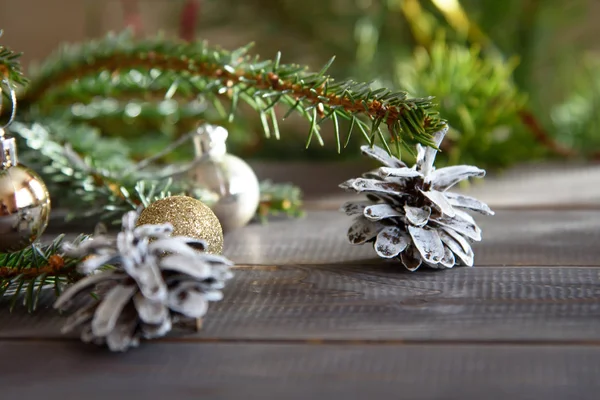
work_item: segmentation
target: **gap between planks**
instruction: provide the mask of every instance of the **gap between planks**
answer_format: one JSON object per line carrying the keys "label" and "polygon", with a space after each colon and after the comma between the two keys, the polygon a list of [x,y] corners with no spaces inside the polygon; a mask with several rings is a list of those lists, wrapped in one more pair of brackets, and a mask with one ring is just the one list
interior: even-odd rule
{"label": "gap between planks", "polygon": [[[324,267],[347,266],[363,266],[367,267],[372,266],[379,266],[383,263],[371,260],[362,261],[358,260],[356,261],[350,261],[342,263],[295,263],[276,265],[250,264],[244,263],[240,264],[236,264],[230,268],[236,270],[257,270],[272,271],[279,270],[283,268],[296,267],[304,268],[311,267],[317,268]],[[455,269],[464,268],[468,269],[479,268],[550,268],[554,269],[565,268],[595,268],[600,269],[600,265],[596,264],[545,265],[537,264],[508,264],[504,265],[500,264],[483,264],[472,267],[468,267],[460,266]],[[439,269],[441,270],[429,269],[431,273],[445,271],[448,269]],[[408,272],[403,269],[399,268],[399,271],[404,272]],[[418,271],[413,274],[418,274]]]}
{"label": "gap between planks", "polygon": [[[533,204],[509,205],[501,205],[487,204],[495,211],[515,211],[519,212],[534,211],[600,211],[600,203],[563,203],[553,204],[531,203]],[[362,200],[359,198],[349,198],[338,201],[325,199],[313,200],[308,200],[303,203],[303,209],[306,211],[338,211],[342,204],[346,201],[357,200]]]}
{"label": "gap between planks", "polygon": [[[425,346],[484,346],[549,347],[559,346],[566,347],[600,347],[600,340],[560,340],[556,339],[544,340],[485,340],[453,339],[347,339],[321,339],[317,338],[299,339],[271,339],[237,338],[197,337],[170,337],[150,340],[146,342],[177,344],[229,344],[250,345],[254,344],[267,345],[298,345],[321,346]],[[0,343],[6,342],[11,343],[55,343],[80,342],[79,338],[67,337],[41,338],[1,337]]]}

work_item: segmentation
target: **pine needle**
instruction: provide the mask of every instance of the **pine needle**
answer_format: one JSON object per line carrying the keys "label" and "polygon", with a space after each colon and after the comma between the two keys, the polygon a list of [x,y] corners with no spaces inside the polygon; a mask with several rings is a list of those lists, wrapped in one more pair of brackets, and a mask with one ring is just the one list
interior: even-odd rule
{"label": "pine needle", "polygon": [[[45,288],[60,288],[73,280],[76,276],[75,267],[80,260],[67,257],[62,254],[62,246],[65,235],[60,235],[48,245],[44,246],[37,244],[32,245],[18,252],[8,253],[0,253],[0,301],[8,301],[11,312],[17,305],[20,300],[30,313],[35,311]],[[76,238],[73,242],[78,243],[88,238],[82,235]]]}
{"label": "pine needle", "polygon": [[[305,67],[293,64],[283,64],[280,52],[274,60],[260,60],[247,54],[248,46],[230,52],[199,41],[183,43],[160,37],[136,41],[128,32],[117,36],[112,34],[103,39],[66,47],[47,59],[31,82],[21,101],[25,108],[35,106],[40,110],[51,109],[56,110],[60,104],[68,104],[64,112],[69,113],[74,103],[89,104],[97,97],[127,97],[133,94],[140,97],[154,94],[176,98],[172,88],[177,84],[177,92],[189,93],[189,97],[180,101],[189,101],[198,96],[205,96],[223,119],[232,120],[237,108],[241,102],[247,102],[260,113],[265,135],[271,134],[271,125],[265,122],[265,112],[281,102],[297,101],[291,108],[312,121],[310,110],[318,104],[322,112],[335,122],[334,116],[350,120],[355,114],[374,121],[376,126],[385,122],[384,126],[393,126],[396,121],[403,121],[408,130],[402,135],[426,146],[431,140],[431,135],[445,124],[434,110],[431,98],[411,99],[403,92],[394,93],[385,88],[372,89],[370,84],[350,81],[338,82],[326,74],[334,60],[334,56],[316,73],[308,72]],[[104,111],[101,107],[94,109],[96,113],[80,112],[76,119],[101,117]],[[263,102],[257,99],[274,99],[266,106],[255,107]],[[369,130],[369,137],[376,137],[377,126]],[[225,100],[231,101],[231,107],[226,107],[221,103]],[[311,128],[309,134],[319,136],[317,130]],[[131,74],[135,74],[136,79],[124,79]],[[336,130],[336,143],[342,140]],[[418,126],[413,121],[420,121]]]}

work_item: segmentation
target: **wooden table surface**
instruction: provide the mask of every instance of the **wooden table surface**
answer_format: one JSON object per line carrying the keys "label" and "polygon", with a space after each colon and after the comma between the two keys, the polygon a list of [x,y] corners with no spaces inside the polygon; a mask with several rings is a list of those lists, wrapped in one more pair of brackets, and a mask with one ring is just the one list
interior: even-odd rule
{"label": "wooden table surface", "polygon": [[[484,241],[475,245],[476,267],[440,271],[420,270],[411,274],[395,264],[374,259],[372,248],[349,246],[344,237],[350,220],[332,208],[339,206],[338,196],[313,197],[305,219],[273,221],[267,225],[254,224],[226,236],[226,255],[239,264],[221,302],[211,305],[201,333],[181,332],[120,355],[80,343],[76,336],[62,336],[59,331],[63,318],[50,309],[50,297],[33,316],[21,308],[10,314],[0,306],[0,399],[339,399],[541,399],[600,399],[600,168],[579,167],[568,171],[549,169],[540,175],[530,171],[495,179],[471,190],[497,208],[497,216],[477,218],[484,232]],[[551,184],[562,179],[575,187],[570,195]],[[576,190],[576,179],[595,182],[595,189]]]}

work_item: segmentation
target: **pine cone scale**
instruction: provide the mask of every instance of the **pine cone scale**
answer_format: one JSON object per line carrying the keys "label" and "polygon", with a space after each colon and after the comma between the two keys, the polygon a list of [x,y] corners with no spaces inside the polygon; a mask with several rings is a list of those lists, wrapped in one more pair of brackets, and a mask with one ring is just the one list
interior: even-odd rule
{"label": "pine cone scale", "polygon": [[192,283],[183,283],[177,288],[170,291],[167,303],[170,309],[176,312],[178,312],[192,318],[201,318],[206,312],[208,307],[208,303],[202,293],[195,290],[196,286]]}
{"label": "pine cone scale", "polygon": [[403,214],[395,209],[394,207],[388,204],[377,204],[365,207],[363,211],[363,215],[368,219],[372,221],[377,221],[390,218],[397,217],[401,217]]}
{"label": "pine cone scale", "polygon": [[179,255],[170,255],[163,258],[161,264],[162,269],[165,270],[183,274],[188,275],[196,279],[200,280],[205,279],[211,276],[212,270],[208,265],[204,263],[200,264],[192,265],[186,263],[187,258]]}
{"label": "pine cone scale", "polygon": [[127,286],[121,285],[117,285],[110,290],[96,310],[92,323],[92,331],[95,336],[107,336],[114,328],[121,313],[130,299],[132,298],[136,291],[136,286],[132,285]]}
{"label": "pine cone scale", "polygon": [[451,206],[477,212],[484,215],[494,215],[494,212],[484,203],[472,197],[464,195],[454,193],[446,192],[445,194],[447,199]]}
{"label": "pine cone scale", "polygon": [[392,258],[398,256],[409,244],[409,238],[403,233],[401,229],[396,226],[385,227],[378,235],[374,247],[378,255],[383,258]]}
{"label": "pine cone scale", "polygon": [[452,251],[449,247],[444,247],[444,255],[441,261],[440,260],[440,264],[446,268],[453,268],[453,267],[456,263],[455,257],[453,252]]}
{"label": "pine cone scale", "polygon": [[71,315],[67,319],[61,330],[62,333],[66,333],[70,332],[77,327],[91,321],[93,319],[96,309],[98,305],[97,302],[81,308]]}
{"label": "pine cone scale", "polygon": [[391,168],[381,167],[378,171],[378,176],[382,178],[390,178],[388,177],[397,178],[401,178],[400,181],[403,182],[407,180],[412,178],[423,177],[423,175],[414,169],[405,167],[406,168]]}
{"label": "pine cone scale", "polygon": [[70,301],[84,290],[99,284],[105,281],[123,281],[129,278],[126,276],[112,274],[112,271],[103,271],[89,276],[85,279],[80,280],[68,287],[56,301],[53,307],[61,309],[66,307]]}
{"label": "pine cone scale", "polygon": [[473,166],[463,166],[452,166],[439,169],[434,171],[431,175],[430,180],[433,184],[433,188],[440,191],[445,191],[461,181],[471,177],[477,177],[481,178],[485,176],[486,172],[483,170]]}
{"label": "pine cone scale", "polygon": [[376,222],[371,221],[365,218],[358,217],[353,225],[349,228],[348,233],[348,238],[351,243],[356,244],[361,244],[366,242],[372,239],[376,236],[379,231],[380,225]]}
{"label": "pine cone scale", "polygon": [[467,242],[467,250],[456,240],[443,230],[440,233],[440,238],[447,248],[457,256],[468,266],[473,266],[473,256],[470,247]]}
{"label": "pine cone scale", "polygon": [[427,263],[436,264],[440,262],[444,255],[444,247],[436,230],[427,229],[413,226],[408,226],[409,232],[415,246],[421,255],[422,259]]}
{"label": "pine cone scale", "polygon": [[454,209],[445,196],[444,193],[435,190],[425,191],[418,189],[426,198],[430,200],[433,206],[437,209],[444,215],[450,217],[454,217],[456,214]]}
{"label": "pine cone scale", "polygon": [[[111,351],[117,351],[121,352],[127,350],[128,348],[137,346],[139,342],[137,337],[133,334],[137,325],[134,316],[134,312],[130,311],[130,312],[121,316],[115,325],[106,336],[106,344]],[[92,331],[94,335],[99,336],[94,331],[92,326]]]}
{"label": "pine cone scale", "polygon": [[412,246],[407,248],[404,252],[401,253],[401,260],[403,264],[409,271],[413,272],[417,270],[421,266],[422,262],[421,258],[416,250]]}
{"label": "pine cone scale", "polygon": [[140,292],[137,292],[132,299],[136,310],[142,322],[148,324],[162,324],[167,317],[168,319],[168,308],[161,302],[153,301],[147,298]]}
{"label": "pine cone scale", "polygon": [[404,209],[406,218],[407,218],[408,222],[414,226],[421,227],[426,225],[431,215],[431,208],[426,206],[424,207],[412,207],[408,205],[404,205]]}
{"label": "pine cone scale", "polygon": [[401,168],[406,167],[406,164],[396,158],[391,156],[384,150],[376,146],[371,147],[369,146],[361,146],[362,153],[372,158],[389,167],[396,168]]}

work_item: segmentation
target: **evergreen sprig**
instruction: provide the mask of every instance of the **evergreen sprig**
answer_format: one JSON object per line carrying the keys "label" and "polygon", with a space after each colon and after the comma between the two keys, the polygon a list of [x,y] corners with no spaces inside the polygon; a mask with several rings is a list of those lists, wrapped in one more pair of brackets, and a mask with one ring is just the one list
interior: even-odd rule
{"label": "evergreen sprig", "polygon": [[[44,288],[53,288],[55,294],[59,295],[64,285],[77,280],[79,276],[74,268],[80,260],[64,256],[62,250],[64,235],[60,235],[49,244],[44,246],[37,244],[32,245],[21,251],[10,253],[0,253],[0,301],[8,301],[11,312],[21,299],[23,304],[31,312],[35,311]],[[87,236],[80,236],[75,239],[75,243],[85,240]]]}
{"label": "evergreen sprig", "polygon": [[[51,193],[60,193],[58,200],[59,205],[68,207],[70,212],[66,219],[77,217],[85,218],[100,215],[102,220],[110,220],[119,216],[124,212],[138,207],[153,198],[156,192],[138,193],[136,187],[144,190],[147,183],[138,175],[134,174],[134,165],[118,139],[100,138],[99,134],[86,125],[69,124],[62,121],[50,121],[45,124],[35,123],[31,125],[15,122],[10,129],[25,141],[21,155],[22,160],[41,173]],[[158,192],[167,195],[168,182],[164,182]],[[59,131],[69,136],[68,140],[60,137]],[[74,148],[86,155],[82,158]]]}
{"label": "evergreen sprig", "polygon": [[[97,131],[84,124],[70,124],[58,119],[30,125],[19,122],[14,123],[10,129],[24,141],[20,157],[29,166],[40,172],[51,193],[61,193],[57,201],[58,205],[69,210],[67,219],[99,217],[101,221],[111,222],[120,218],[123,213],[174,194],[192,195],[203,200],[202,193],[191,193],[186,185],[172,180],[169,169],[162,168],[161,174],[157,174],[150,162],[143,161],[135,163],[128,156],[127,148],[119,138],[102,138]],[[301,216],[301,190],[290,184],[275,184],[265,180],[261,185],[261,199],[257,214],[262,219],[270,215],[282,213],[295,217]],[[81,158],[80,153],[87,155]]]}
{"label": "evergreen sprig", "polygon": [[[0,45],[0,79],[6,79],[14,85],[27,85],[28,80],[24,77],[19,59],[23,53],[18,53],[5,46]],[[0,38],[3,34],[3,30],[0,30]]]}
{"label": "evergreen sprig", "polygon": [[[65,47],[47,60],[35,75],[20,102],[26,108],[43,113],[52,104],[72,104],[74,100],[88,105],[97,96],[112,98],[127,97],[133,94],[146,96],[161,95],[168,99],[180,96],[187,98],[205,98],[224,118],[233,119],[239,104],[246,103],[259,113],[265,134],[279,137],[275,104],[289,105],[289,110],[284,117],[295,111],[306,117],[310,124],[307,147],[315,137],[321,144],[320,126],[326,120],[332,120],[338,149],[341,150],[342,136],[339,119],[350,120],[348,138],[354,129],[360,130],[370,144],[378,138],[389,151],[389,143],[407,146],[416,142],[432,146],[431,135],[445,123],[434,109],[431,98],[408,98],[406,92],[394,92],[384,88],[372,89],[370,84],[351,81],[336,81],[327,74],[333,58],[319,72],[311,73],[303,66],[281,63],[281,53],[272,60],[261,60],[248,54],[249,45],[230,52],[210,46],[205,42],[179,42],[160,37],[135,41],[128,32],[118,35],[111,34],[102,39]],[[224,98],[229,101],[230,107],[223,105]]]}

